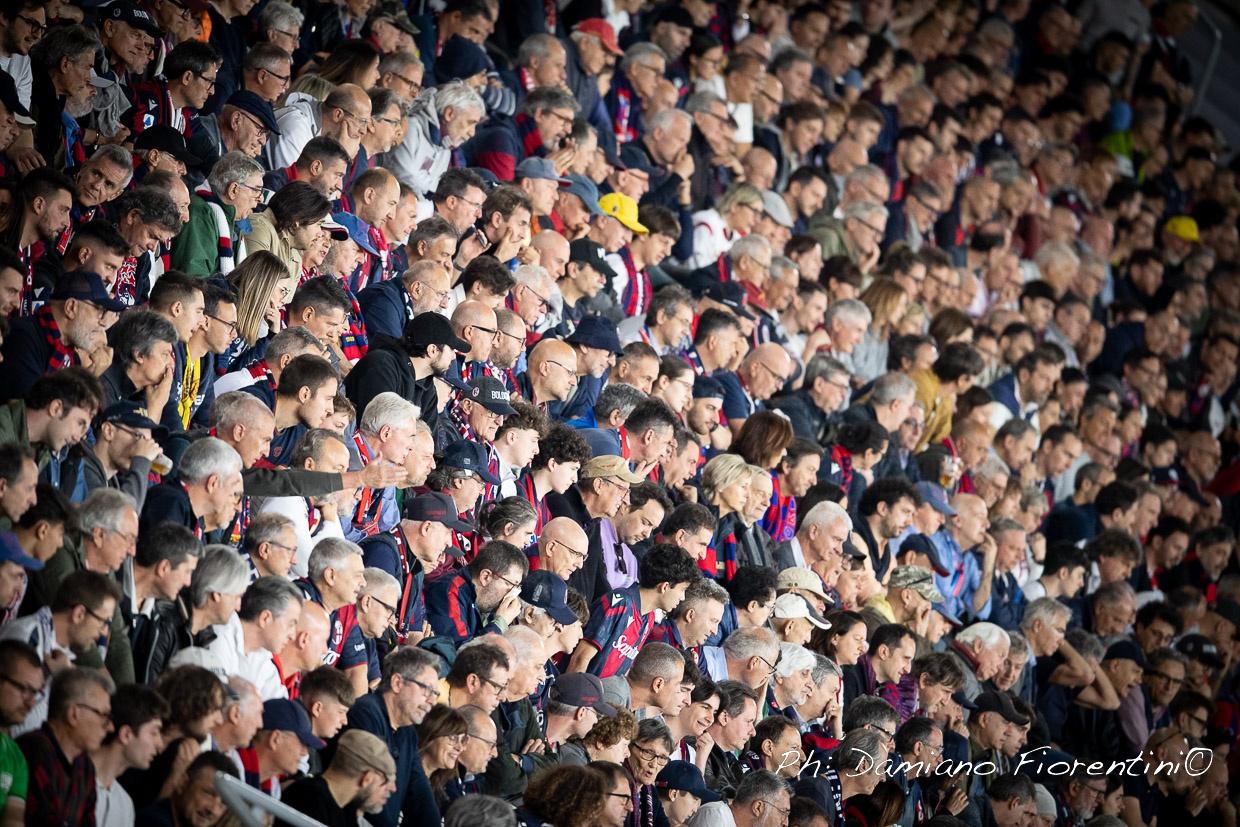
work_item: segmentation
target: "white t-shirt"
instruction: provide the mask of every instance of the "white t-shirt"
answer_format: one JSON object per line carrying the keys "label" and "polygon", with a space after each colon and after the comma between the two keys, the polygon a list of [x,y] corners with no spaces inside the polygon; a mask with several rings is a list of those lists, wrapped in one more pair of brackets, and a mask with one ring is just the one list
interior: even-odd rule
{"label": "white t-shirt", "polygon": [[288,698],[287,690],[281,681],[270,652],[261,648],[246,654],[240,618],[234,614],[226,624],[212,626],[218,636],[206,648],[218,658],[226,673],[244,678],[254,684],[262,701]]}
{"label": "white t-shirt", "polygon": [[114,780],[110,787],[104,787],[101,782],[96,782],[97,797],[96,810],[96,827],[131,827],[135,822],[135,810],[133,802],[130,796],[124,789],[121,784]]}

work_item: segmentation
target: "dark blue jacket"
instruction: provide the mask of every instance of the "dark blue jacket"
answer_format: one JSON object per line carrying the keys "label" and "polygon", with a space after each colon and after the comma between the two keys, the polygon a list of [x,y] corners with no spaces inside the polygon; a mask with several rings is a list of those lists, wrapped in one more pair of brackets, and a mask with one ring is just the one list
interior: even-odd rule
{"label": "dark blue jacket", "polygon": [[372,284],[361,291],[357,297],[368,335],[372,337],[378,334],[386,335],[394,339],[401,339],[408,318],[408,293],[401,278],[394,278],[386,281]]}
{"label": "dark blue jacket", "polygon": [[375,827],[395,827],[399,823],[407,827],[440,827],[442,819],[429,782],[423,771],[420,759],[418,734],[415,726],[411,725],[393,729],[381,694],[373,692],[359,698],[348,713],[347,728],[370,732],[385,742],[396,764],[396,792],[392,795],[381,813],[367,816],[367,821]]}
{"label": "dark blue jacket", "polygon": [[476,604],[477,592],[466,570],[453,575],[440,578],[427,585],[425,595],[427,618],[436,635],[448,637],[458,646],[484,633],[493,632],[500,635],[503,631],[493,624],[485,624],[481,611]]}
{"label": "dark blue jacket", "polygon": [[994,401],[1002,405],[1010,411],[1014,417],[1021,417],[1021,407],[1016,395],[1016,380],[1015,371],[1005,375],[991,384],[988,389],[992,396]]}

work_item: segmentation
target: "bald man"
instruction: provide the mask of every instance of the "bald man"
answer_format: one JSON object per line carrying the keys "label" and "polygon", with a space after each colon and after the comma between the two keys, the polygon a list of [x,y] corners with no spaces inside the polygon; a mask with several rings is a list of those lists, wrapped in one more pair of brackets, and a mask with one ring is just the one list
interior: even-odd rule
{"label": "bald man", "polygon": [[530,242],[530,246],[539,253],[539,265],[546,269],[553,280],[558,282],[564,276],[570,256],[570,248],[569,241],[561,234],[552,230],[545,230],[536,234]]}
{"label": "bald man", "polygon": [[573,574],[582,568],[586,559],[588,548],[588,538],[584,529],[569,517],[557,517],[547,522],[538,540],[539,562],[538,568],[551,571],[567,582]]}
{"label": "bald man", "polygon": [[742,167],[744,171],[744,180],[763,190],[772,188],[778,168],[777,161],[771,152],[763,148],[755,146],[748,150],[741,159]]}
{"label": "bald man", "polygon": [[794,369],[792,358],[782,346],[769,342],[756,346],[745,356],[736,372],[720,371],[713,375],[724,385],[725,391],[723,410],[734,436],[738,433],[745,420],[764,407],[763,403],[781,390],[791,379]]}
{"label": "bald man", "polygon": [[827,156],[827,166],[830,178],[825,208],[829,210],[834,210],[844,189],[845,179],[859,166],[868,163],[868,157],[865,147],[858,141],[849,137],[842,137]]}
{"label": "bald man", "polygon": [[528,366],[527,372],[518,377],[518,393],[545,412],[548,403],[566,401],[572,397],[577,383],[577,356],[574,348],[561,340],[555,339],[543,339],[530,352],[527,360]]}
{"label": "bald man", "polygon": [[275,660],[282,682],[291,695],[295,694],[302,675],[324,664],[324,659],[327,652],[330,623],[327,613],[322,606],[312,601],[304,601],[297,623],[297,629],[291,640],[281,650]]}
{"label": "bald man", "polygon": [[469,376],[481,365],[485,365],[490,359],[495,341],[499,337],[495,311],[487,305],[477,301],[464,301],[457,306],[451,317],[451,323],[455,334],[470,344],[469,357],[470,355]]}

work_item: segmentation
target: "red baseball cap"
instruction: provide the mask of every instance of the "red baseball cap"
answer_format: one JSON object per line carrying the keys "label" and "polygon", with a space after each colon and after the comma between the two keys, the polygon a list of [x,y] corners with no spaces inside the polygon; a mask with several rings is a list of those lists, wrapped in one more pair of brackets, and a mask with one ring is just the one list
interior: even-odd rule
{"label": "red baseball cap", "polygon": [[614,28],[602,18],[590,18],[582,21],[575,27],[575,31],[590,34],[599,38],[607,50],[616,55],[623,55],[624,53],[619,46]]}

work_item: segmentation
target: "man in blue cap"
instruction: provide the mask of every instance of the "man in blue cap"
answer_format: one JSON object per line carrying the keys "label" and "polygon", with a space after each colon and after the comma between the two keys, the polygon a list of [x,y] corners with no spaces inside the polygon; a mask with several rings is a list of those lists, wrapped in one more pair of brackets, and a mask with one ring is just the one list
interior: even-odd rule
{"label": "man in blue cap", "polygon": [[720,801],[721,797],[707,788],[701,772],[695,765],[687,761],[675,760],[670,762],[658,774],[655,783],[661,809],[671,827],[683,827],[689,823],[702,804]]}
{"label": "man in blue cap", "polygon": [[[497,491],[501,480],[491,465],[490,451],[486,445],[467,440],[457,440],[444,448],[442,458],[437,469],[428,479],[428,486],[451,497],[462,520],[467,523],[473,523],[475,510],[483,499],[484,492],[488,489]],[[476,536],[472,530],[456,527],[453,532],[452,544],[461,551],[466,558],[471,557],[476,548]]]}
{"label": "man in blue cap", "polygon": [[556,205],[550,217],[553,227],[572,240],[583,237],[589,230],[591,220],[604,215],[598,204],[600,195],[596,184],[586,176],[568,172],[564,177],[569,184],[560,186],[557,194]]}
{"label": "man in blue cap", "polygon": [[567,186],[572,182],[558,174],[555,164],[547,158],[529,157],[517,164],[513,181],[530,199],[534,232],[545,230],[558,230],[550,216],[557,204],[559,189]]}
{"label": "man in blue cap", "polygon": [[251,746],[238,751],[240,760],[245,772],[245,781],[256,789],[278,795],[279,776],[292,776],[297,774],[301,760],[309,756],[309,751],[322,749],[327,744],[312,734],[309,717],[303,706],[298,702],[283,698],[269,700],[263,703],[262,725]]}
{"label": "man in blue cap", "polygon": [[9,531],[0,531],[0,606],[10,606],[24,587],[26,571],[36,571],[44,568],[44,563],[26,554],[15,535]]}
{"label": "man in blue cap", "polygon": [[588,315],[581,318],[572,334],[563,340],[576,351],[578,384],[575,393],[558,411],[553,411],[551,415],[562,421],[583,418],[592,410],[604,385],[606,376],[615,363],[616,358],[623,353],[615,323],[602,315]]}
{"label": "man in blue cap", "polygon": [[152,420],[140,402],[122,401],[107,408],[96,419],[94,445],[84,442],[75,447],[74,454],[81,457],[84,479],[89,490],[107,486],[115,487],[134,496],[139,503],[144,499],[152,463],[161,453],[159,442],[167,437],[168,430]]}
{"label": "man in blue cap", "polygon": [[281,135],[272,105],[251,90],[238,90],[230,95],[218,115],[207,115],[196,118],[189,142],[189,150],[204,161],[198,168],[203,176],[210,172],[219,158],[230,152],[239,151],[251,158],[258,158],[271,135]]}

